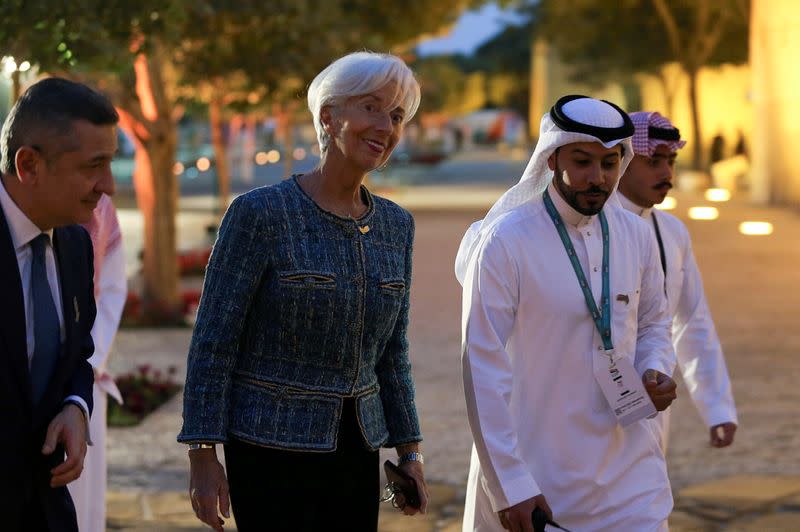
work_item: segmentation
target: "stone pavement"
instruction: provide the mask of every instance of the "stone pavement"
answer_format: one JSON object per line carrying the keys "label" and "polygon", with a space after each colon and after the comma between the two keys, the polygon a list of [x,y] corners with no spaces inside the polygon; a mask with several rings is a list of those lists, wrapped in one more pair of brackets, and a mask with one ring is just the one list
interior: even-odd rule
{"label": "stone pavement", "polygon": [[[719,451],[708,447],[706,432],[682,385],[673,412],[668,464],[677,500],[671,523],[672,531],[715,531],[800,530],[800,417],[796,416],[800,395],[795,376],[800,375],[800,329],[796,328],[800,305],[796,299],[800,282],[800,213],[784,209],[756,207],[737,199],[719,206],[720,218],[713,221],[687,221],[711,306],[727,358],[739,411],[740,428],[734,446]],[[458,355],[460,343],[460,290],[452,275],[452,262],[462,233],[499,191],[484,189],[484,204],[475,199],[475,188],[467,188],[471,198],[465,208],[457,208],[460,189],[431,189],[427,192],[449,195],[450,209],[435,209],[430,198],[412,201],[413,196],[425,197],[424,190],[392,190],[387,193],[414,210],[417,223],[410,337],[419,412],[425,436],[426,472],[434,490],[434,502],[425,519],[400,517],[388,504],[381,515],[381,531],[458,531],[471,443],[462,396]],[[202,530],[194,520],[185,493],[188,482],[188,464],[184,448],[174,442],[180,426],[180,395],[148,418],[140,427],[109,430],[109,528],[120,530]],[[146,362],[162,368],[174,363],[183,379],[190,331],[186,330],[122,330],[118,337],[110,368],[118,373]],[[743,220],[772,221],[775,229],[771,236],[750,237],[739,234],[737,226]],[[694,194],[676,194],[679,208],[673,212],[686,221],[686,208],[707,203]],[[184,226],[197,232],[199,218]]]}
{"label": "stone pavement", "polygon": [[[778,477],[741,475],[706,483],[688,488],[678,493],[676,506],[670,518],[670,531],[675,532],[739,532],[794,531],[800,530],[800,477]],[[128,532],[154,530],[169,532],[209,530],[197,521],[192,512],[186,491],[153,493],[131,492],[109,492],[107,500],[108,508],[108,529]],[[464,498],[455,487],[435,482],[430,487],[432,502],[426,515],[411,517],[404,516],[386,504],[382,505],[379,521],[379,531],[387,532],[460,532]]]}

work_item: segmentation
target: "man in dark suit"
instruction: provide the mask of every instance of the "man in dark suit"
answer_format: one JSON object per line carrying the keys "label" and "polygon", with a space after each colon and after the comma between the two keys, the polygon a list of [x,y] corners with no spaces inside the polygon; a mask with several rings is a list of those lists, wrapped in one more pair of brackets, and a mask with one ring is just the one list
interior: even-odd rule
{"label": "man in dark suit", "polygon": [[92,406],[93,370],[87,361],[94,349],[90,334],[95,316],[92,245],[86,230],[75,224],[88,222],[102,193],[113,194],[114,186],[110,165],[117,148],[115,127],[119,116],[107,99],[84,85],[52,77],[32,85],[11,110],[3,126],[0,142],[0,284],[3,303],[0,307],[0,417],[3,426],[0,441],[0,506],[4,531],[77,531],[75,512],[66,485],[80,475],[88,442],[88,419]]}

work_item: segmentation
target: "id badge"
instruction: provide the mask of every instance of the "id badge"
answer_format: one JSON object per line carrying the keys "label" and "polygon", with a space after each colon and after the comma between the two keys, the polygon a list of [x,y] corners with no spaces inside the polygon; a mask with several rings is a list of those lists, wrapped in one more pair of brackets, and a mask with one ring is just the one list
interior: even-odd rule
{"label": "id badge", "polygon": [[612,362],[598,365],[594,372],[595,376],[607,401],[615,415],[619,424],[624,427],[642,419],[655,415],[657,411],[645,389],[641,379],[630,360],[626,357],[612,358]]}

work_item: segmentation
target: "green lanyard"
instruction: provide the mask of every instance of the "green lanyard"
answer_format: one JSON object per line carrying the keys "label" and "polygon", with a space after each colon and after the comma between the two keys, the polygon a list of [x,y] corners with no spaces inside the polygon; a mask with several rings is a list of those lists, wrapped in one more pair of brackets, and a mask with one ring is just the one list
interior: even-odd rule
{"label": "green lanyard", "polygon": [[550,197],[548,189],[544,193],[544,201],[546,209],[552,220],[564,246],[583,292],[586,303],[596,327],[601,336],[606,353],[610,356],[613,349],[611,338],[610,284],[609,277],[609,235],[607,222],[603,212],[598,213],[601,225],[603,245],[601,310],[598,309],[592,293],[563,221],[556,209]]}

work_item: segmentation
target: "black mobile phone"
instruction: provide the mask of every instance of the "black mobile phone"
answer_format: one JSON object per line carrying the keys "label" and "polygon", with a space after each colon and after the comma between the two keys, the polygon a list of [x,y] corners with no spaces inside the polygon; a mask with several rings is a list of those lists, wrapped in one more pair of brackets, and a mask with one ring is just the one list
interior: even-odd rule
{"label": "black mobile phone", "polygon": [[532,513],[532,523],[534,528],[534,532],[544,532],[547,525],[557,528],[566,532],[570,532],[569,530],[562,527],[554,521],[548,518],[546,512],[541,508],[537,506]]}
{"label": "black mobile phone", "polygon": [[403,496],[406,504],[414,508],[420,508],[420,499],[417,485],[414,479],[389,460],[384,461],[384,469],[388,482],[392,484]]}

